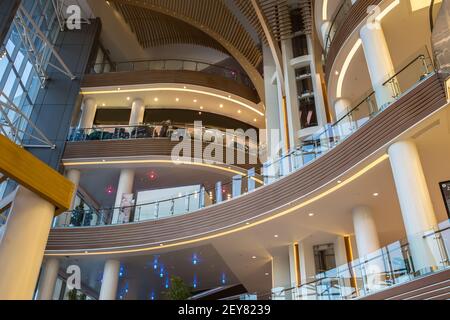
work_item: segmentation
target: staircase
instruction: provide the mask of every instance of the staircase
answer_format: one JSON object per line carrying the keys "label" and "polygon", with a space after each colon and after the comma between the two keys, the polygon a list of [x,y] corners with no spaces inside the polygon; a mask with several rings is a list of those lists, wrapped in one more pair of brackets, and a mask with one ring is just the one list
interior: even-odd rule
{"label": "staircase", "polygon": [[359,300],[450,300],[450,270],[446,270],[434,274],[425,276],[404,284],[400,284],[372,295],[366,296]]}

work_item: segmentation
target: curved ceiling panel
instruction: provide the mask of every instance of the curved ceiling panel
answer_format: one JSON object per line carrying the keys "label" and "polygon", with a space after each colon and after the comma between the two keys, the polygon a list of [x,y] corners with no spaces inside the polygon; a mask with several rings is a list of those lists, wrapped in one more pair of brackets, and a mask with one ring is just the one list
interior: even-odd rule
{"label": "curved ceiling panel", "polygon": [[144,48],[148,48],[158,46],[174,44],[188,44],[199,45],[211,48],[227,53],[226,49],[216,41],[200,30],[182,21],[163,14],[136,6],[113,2],[114,7],[119,12],[135,34],[140,44]]}

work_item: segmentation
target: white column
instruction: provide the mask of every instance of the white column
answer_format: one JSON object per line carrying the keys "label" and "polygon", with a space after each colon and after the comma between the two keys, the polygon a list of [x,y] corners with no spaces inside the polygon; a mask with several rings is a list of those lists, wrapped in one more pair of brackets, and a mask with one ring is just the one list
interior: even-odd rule
{"label": "white column", "polygon": [[383,83],[396,73],[394,68],[388,46],[380,22],[372,22],[374,23],[369,23],[362,27],[360,34],[366,60],[368,67],[373,88],[379,109],[383,107],[388,103],[393,101],[393,92],[389,85],[383,86]]}
{"label": "white column", "polygon": [[[122,198],[124,194],[132,194],[133,192],[134,179],[135,175],[135,171],[132,169],[122,169],[120,175],[115,202],[115,208],[120,208],[122,203]],[[119,217],[120,211],[121,210],[118,209],[114,210],[113,218],[112,222],[117,223]]]}
{"label": "white column", "polygon": [[288,251],[286,246],[283,250],[273,255],[272,260],[272,284],[274,296],[274,300],[290,300],[291,296],[291,291],[283,292],[284,289],[292,288],[293,284],[291,280],[291,274],[289,256]]}
{"label": "white column", "polygon": [[436,260],[433,255],[435,247],[429,243],[423,237],[424,232],[431,230],[437,225],[437,222],[427,185],[420,158],[416,145],[412,140],[406,140],[397,142],[390,146],[388,151],[392,170],[403,218],[403,220],[409,243],[411,253],[416,271],[431,267],[436,266]]}
{"label": "white column", "polygon": [[97,109],[97,107],[96,100],[92,98],[86,98],[83,102],[81,118],[79,127],[82,129],[88,129],[93,127],[94,122]]}
{"label": "white column", "polygon": [[129,124],[131,126],[137,126],[143,123],[144,119],[145,112],[145,108],[144,101],[141,99],[135,99],[132,104],[132,106]]}
{"label": "white column", "polygon": [[0,300],[31,300],[33,296],[39,274],[48,237],[55,211],[55,206],[23,187],[19,187],[9,215],[6,224],[3,237],[0,246]]}
{"label": "white column", "polygon": [[[75,186],[75,188],[76,192],[74,193],[73,197],[69,211],[71,211],[74,209],[76,196],[80,181],[81,174],[80,170],[72,169],[71,169],[67,171],[65,175],[67,179],[71,181]],[[67,225],[70,223],[69,218],[70,220],[71,213],[64,213],[57,217],[57,221],[56,225],[59,227],[64,227],[62,226]]]}
{"label": "white column", "polygon": [[43,267],[43,274],[42,279],[40,282],[38,296],[38,300],[52,300],[58,275],[59,267],[60,264],[58,259],[52,258],[46,261]]}
{"label": "white column", "polygon": [[352,212],[353,216],[353,222],[355,235],[358,251],[358,256],[362,258],[380,249],[380,243],[377,232],[374,218],[372,212],[370,208],[366,206],[359,206],[354,208]]}
{"label": "white column", "polygon": [[105,263],[99,300],[116,300],[117,291],[119,279],[120,266],[120,262],[116,260],[107,260]]}

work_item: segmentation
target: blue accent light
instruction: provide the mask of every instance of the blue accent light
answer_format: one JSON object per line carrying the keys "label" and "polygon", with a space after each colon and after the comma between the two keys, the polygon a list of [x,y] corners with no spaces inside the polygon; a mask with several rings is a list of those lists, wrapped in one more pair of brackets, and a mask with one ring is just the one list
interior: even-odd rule
{"label": "blue accent light", "polygon": [[150,295],[150,300],[155,300],[156,298],[155,293],[153,290]]}
{"label": "blue accent light", "polygon": [[125,272],[124,268],[121,264],[119,272],[119,277],[123,277],[125,273]]}
{"label": "blue accent light", "polygon": [[224,273],[223,272],[221,278],[221,282],[224,286],[225,285],[227,281],[226,278],[226,274]]}
{"label": "blue accent light", "polygon": [[158,256],[155,256],[153,262],[153,266],[154,270],[157,270],[158,266]]}
{"label": "blue accent light", "polygon": [[165,283],[165,288],[168,289],[169,289],[170,283],[169,277],[167,277]]}
{"label": "blue accent light", "polygon": [[199,262],[198,257],[196,253],[194,253],[192,259],[192,261],[193,265],[197,265]]}
{"label": "blue accent light", "polygon": [[162,265],[160,269],[160,275],[159,273],[160,278],[163,278],[164,276],[164,268]]}
{"label": "blue accent light", "polygon": [[196,289],[198,285],[197,275],[194,275],[193,284],[193,288]]}

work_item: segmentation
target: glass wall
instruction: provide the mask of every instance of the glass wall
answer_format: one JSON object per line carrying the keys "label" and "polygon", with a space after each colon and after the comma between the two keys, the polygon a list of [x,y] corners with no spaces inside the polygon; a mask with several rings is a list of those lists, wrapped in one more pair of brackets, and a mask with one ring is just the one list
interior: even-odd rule
{"label": "glass wall", "polygon": [[[33,64],[34,58],[27,45],[23,42],[24,36],[22,28],[13,23],[7,36],[4,42],[0,47],[5,48],[5,54],[0,56],[0,94],[0,101],[6,102],[6,97],[12,101],[26,116],[30,116],[35,101],[41,85],[41,80],[38,75]],[[54,43],[59,31],[59,27],[56,14],[51,1],[43,0],[22,0],[22,5],[30,14],[35,22],[52,43]],[[7,111],[7,117],[13,122],[14,126],[21,130],[25,130],[27,125],[23,118],[19,117],[13,110]],[[38,52],[43,46],[43,42],[38,38],[33,36],[31,40]],[[0,200],[2,197],[6,187],[6,182],[0,185]],[[43,51],[44,61],[48,62],[50,58],[50,54]],[[4,115],[0,114],[0,123],[6,124],[6,120]],[[10,129],[6,126],[4,128],[7,134],[10,134]],[[44,70],[46,66],[44,63]]]}

